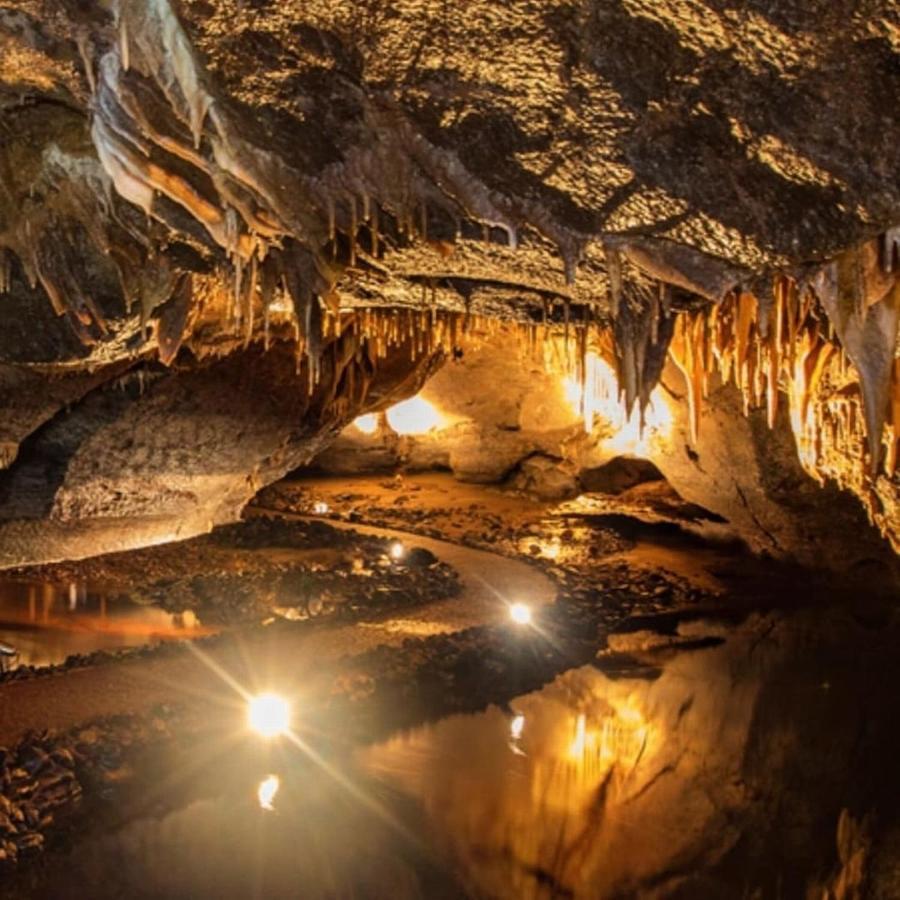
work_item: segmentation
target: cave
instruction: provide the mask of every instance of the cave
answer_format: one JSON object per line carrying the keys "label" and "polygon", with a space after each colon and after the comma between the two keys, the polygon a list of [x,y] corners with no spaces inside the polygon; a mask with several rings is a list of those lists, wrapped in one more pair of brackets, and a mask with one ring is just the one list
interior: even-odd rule
{"label": "cave", "polygon": [[0,900],[140,898],[535,898],[895,898],[900,896],[900,808],[895,795],[900,628],[900,20],[893,0],[545,0],[541,3],[424,0],[10,0],[0,8]]}

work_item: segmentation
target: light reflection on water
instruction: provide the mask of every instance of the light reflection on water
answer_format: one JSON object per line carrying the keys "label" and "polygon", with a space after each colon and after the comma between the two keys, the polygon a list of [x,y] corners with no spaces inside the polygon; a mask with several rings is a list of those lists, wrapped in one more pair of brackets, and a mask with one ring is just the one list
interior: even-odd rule
{"label": "light reflection on water", "polygon": [[375,802],[367,805],[310,764],[261,754],[253,766],[224,748],[203,774],[211,799],[196,799],[196,770],[163,811],[153,816],[139,806],[115,826],[94,823],[95,835],[48,855],[43,872],[15,885],[16,898],[75,898],[72,885],[95,884],[91,897],[386,897],[589,898],[654,897],[690,898],[824,896],[826,889],[864,877],[900,880],[900,847],[899,773],[900,737],[897,728],[900,625],[863,624],[848,613],[755,616],[733,629],[723,645],[694,652],[656,651],[652,659],[663,671],[657,679],[609,678],[592,666],[569,672],[542,690],[474,715],[453,716],[357,752],[352,760],[329,759]]}
{"label": "light reflection on water", "polygon": [[141,605],[125,599],[112,599],[96,587],[79,582],[66,585],[0,580],[0,641],[15,648],[19,652],[18,664],[41,666],[62,663],[69,655],[137,646],[165,639],[181,639],[206,633],[192,612],[176,615],[151,605]]}
{"label": "light reflection on water", "polygon": [[542,691],[514,700],[511,714],[494,707],[477,716],[455,716],[361,753],[362,768],[421,802],[444,856],[455,860],[487,897],[544,897],[554,881],[564,890],[573,887],[571,875],[581,871],[602,848],[594,840],[606,841],[593,822],[599,796],[620,790],[642,760],[657,755],[661,726],[648,724],[643,712],[650,686],[643,681],[612,681],[590,667],[567,674]]}
{"label": "light reflection on water", "polygon": [[[395,898],[399,900],[450,900],[464,895],[455,880],[409,840],[316,768],[279,760],[280,774],[264,776],[262,767],[255,774],[253,757],[231,752],[212,761],[207,772],[197,771],[183,781],[183,806],[171,809],[164,790],[161,810],[151,814],[148,808],[160,793],[159,784],[147,785],[144,801],[126,803],[114,828],[94,828],[71,846],[49,851],[32,869],[16,872],[14,881],[0,884],[2,900],[119,900],[123,898],[181,898],[225,900],[340,900],[354,898]],[[359,782],[381,806],[392,809],[400,819],[416,814],[400,796],[389,795],[383,787]],[[262,753],[255,765],[262,766],[274,762]],[[277,802],[268,795],[277,783]],[[206,795],[215,781],[219,793]],[[135,817],[133,806],[144,811]]]}
{"label": "light reflection on water", "polygon": [[[900,624],[871,626],[842,611],[817,610],[791,615],[754,616],[733,631],[724,645],[696,652],[665,651],[651,658],[663,668],[658,680],[611,679],[592,667],[569,672],[543,690],[474,716],[454,716],[362,752],[361,767],[421,804],[432,843],[479,896],[512,898],[579,897],[714,897],[825,896],[825,887],[844,886],[835,896],[855,897],[860,875],[893,878],[885,896],[900,896],[900,852],[876,863],[871,848],[876,839],[900,847],[900,812],[894,800],[900,790],[896,762],[900,749],[897,645],[900,641]],[[877,820],[880,834],[866,831]]]}
{"label": "light reflection on water", "polygon": [[277,775],[271,774],[261,781],[257,790],[257,798],[261,809],[268,811],[274,811],[274,801],[280,787],[280,780]]}

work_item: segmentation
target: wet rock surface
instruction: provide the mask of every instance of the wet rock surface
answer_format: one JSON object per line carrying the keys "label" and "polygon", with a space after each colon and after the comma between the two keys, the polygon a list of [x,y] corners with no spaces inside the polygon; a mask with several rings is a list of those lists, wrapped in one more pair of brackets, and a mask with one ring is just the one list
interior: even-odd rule
{"label": "wet rock surface", "polygon": [[134,774],[131,765],[139,753],[152,752],[171,742],[176,713],[171,707],[162,707],[146,718],[134,716],[100,721],[63,733],[49,730],[27,736],[13,748],[0,748],[0,867],[11,868],[44,850],[49,835],[59,836],[74,826],[74,817],[84,801],[85,790],[95,800]]}
{"label": "wet rock surface", "polygon": [[[391,556],[397,541],[330,527],[325,521],[254,520],[220,529],[211,535],[178,544],[96,558],[83,562],[15,571],[18,577],[62,584],[90,582],[103,585],[109,597],[158,606],[180,616],[182,621],[217,628],[260,628],[312,621],[352,621],[456,596],[460,588],[456,572],[416,543],[401,546],[401,558]],[[0,681],[15,681],[118,660],[144,658],[185,652],[178,641],[166,641],[135,648],[71,655],[62,666],[21,666],[0,674]],[[210,647],[220,639],[200,629],[193,640]]]}

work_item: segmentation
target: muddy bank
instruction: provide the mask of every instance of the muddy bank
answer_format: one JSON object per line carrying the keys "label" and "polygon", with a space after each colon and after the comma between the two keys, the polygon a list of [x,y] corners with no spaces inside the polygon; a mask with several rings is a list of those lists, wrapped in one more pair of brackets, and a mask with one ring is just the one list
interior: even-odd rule
{"label": "muddy bank", "polygon": [[87,581],[102,586],[110,597],[123,597],[179,614],[190,613],[205,624],[217,626],[255,623],[275,614],[294,620],[334,614],[351,614],[375,603],[418,603],[426,595],[432,598],[451,596],[458,590],[454,572],[428,552],[400,546],[398,556],[392,540],[331,527],[320,521],[255,520],[221,528],[204,537],[130,552],[104,555],[83,561],[12,570],[9,577],[64,585]]}

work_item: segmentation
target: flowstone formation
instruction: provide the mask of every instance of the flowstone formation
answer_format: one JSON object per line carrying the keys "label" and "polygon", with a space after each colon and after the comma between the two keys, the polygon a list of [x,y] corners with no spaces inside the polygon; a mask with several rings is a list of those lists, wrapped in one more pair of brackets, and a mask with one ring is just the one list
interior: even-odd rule
{"label": "flowstone formation", "polygon": [[1,566],[171,539],[235,517],[255,490],[313,455],[354,415],[411,394],[442,360],[459,352],[478,322],[515,322],[533,346],[553,332],[588,397],[592,354],[613,364],[625,409],[643,411],[667,366],[681,371],[693,445],[702,440],[704,397],[721,380],[734,382],[748,411],[760,404],[774,426],[786,406],[803,467],[817,480],[835,480],[861,498],[872,521],[900,549],[898,317],[900,313],[900,123],[888,100],[900,94],[900,24],[893,2],[610,0],[502,4],[474,1],[455,13],[441,0],[342,2],[241,0],[12,0],[0,13],[0,284],[4,327],[0,335]]}

